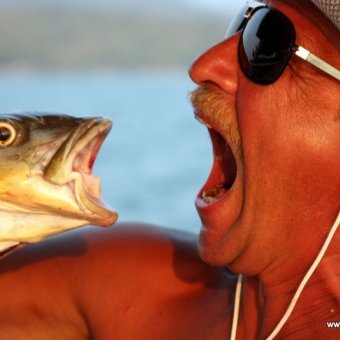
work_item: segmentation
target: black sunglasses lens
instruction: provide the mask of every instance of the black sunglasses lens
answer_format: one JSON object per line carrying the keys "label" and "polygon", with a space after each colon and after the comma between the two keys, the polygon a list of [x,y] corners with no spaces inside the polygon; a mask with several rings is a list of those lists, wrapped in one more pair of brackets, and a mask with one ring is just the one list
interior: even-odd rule
{"label": "black sunglasses lens", "polygon": [[293,25],[289,19],[283,14],[274,9],[265,7],[259,9],[252,15],[245,28],[242,34],[239,45],[239,57],[242,70],[249,79],[259,84],[270,84],[276,81],[280,76],[284,70],[292,54],[292,50],[295,42],[295,30]]}
{"label": "black sunglasses lens", "polygon": [[249,7],[248,5],[244,5],[237,15],[233,17],[229,26],[228,27],[226,34],[226,38],[227,38],[238,32],[244,28],[247,21],[246,17],[245,19],[245,14],[247,11]]}

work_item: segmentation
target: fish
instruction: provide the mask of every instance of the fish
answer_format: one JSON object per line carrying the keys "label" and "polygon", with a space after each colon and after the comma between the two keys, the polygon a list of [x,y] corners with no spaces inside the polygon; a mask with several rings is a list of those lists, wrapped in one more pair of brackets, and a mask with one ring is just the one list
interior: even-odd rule
{"label": "fish", "polygon": [[92,174],[93,166],[99,151],[112,126],[111,120],[98,117],[76,117],[63,114],[54,114],[34,112],[0,114],[0,258],[21,247],[30,243],[38,242],[46,238],[89,224],[104,227],[110,226],[116,222],[118,215],[111,207],[104,202],[101,196],[101,181],[99,177]]}

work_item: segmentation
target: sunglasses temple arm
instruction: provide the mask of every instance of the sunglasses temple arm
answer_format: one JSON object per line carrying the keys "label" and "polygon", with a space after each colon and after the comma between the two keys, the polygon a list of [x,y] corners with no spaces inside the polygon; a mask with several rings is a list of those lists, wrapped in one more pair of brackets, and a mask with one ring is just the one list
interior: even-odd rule
{"label": "sunglasses temple arm", "polygon": [[298,47],[294,50],[295,55],[305,60],[315,66],[338,80],[340,80],[340,71],[335,68],[313,54],[311,52],[300,46],[296,46]]}

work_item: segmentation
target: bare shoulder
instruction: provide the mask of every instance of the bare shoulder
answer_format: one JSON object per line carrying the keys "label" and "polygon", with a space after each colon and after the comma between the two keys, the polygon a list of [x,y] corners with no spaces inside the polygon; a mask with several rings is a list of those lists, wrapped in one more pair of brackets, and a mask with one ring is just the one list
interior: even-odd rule
{"label": "bare shoulder", "polygon": [[[167,290],[183,288],[195,285],[225,287],[226,271],[220,268],[214,268],[206,264],[200,259],[197,249],[197,235],[180,230],[139,223],[120,223],[108,229],[89,228],[76,232],[69,236],[69,250],[63,242],[62,247],[64,253],[78,250],[78,256],[64,256],[61,260],[65,265],[70,266],[70,272],[74,275],[87,278],[81,286],[86,287],[88,281],[91,291],[95,283],[98,288],[108,284],[118,290],[126,291],[130,286],[135,289],[138,285],[140,294],[143,287],[150,289],[155,285],[158,289],[163,286]],[[77,282],[76,278],[72,277],[72,282]]]}
{"label": "bare shoulder", "polygon": [[[86,275],[81,274],[82,278],[90,278],[91,285],[84,284],[78,291],[81,297],[86,297],[82,305],[96,337],[120,334],[122,339],[143,339],[146,333],[155,338],[161,334],[168,334],[170,339],[182,334],[181,338],[192,338],[192,330],[202,334],[197,323],[199,319],[203,330],[207,329],[207,325],[214,325],[216,315],[227,321],[226,313],[231,302],[235,282],[234,277],[223,268],[215,268],[206,264],[200,259],[197,249],[197,235],[183,231],[144,224],[119,224],[102,232],[90,231],[84,235],[89,245],[88,258],[82,267],[86,269]],[[207,310],[211,313],[208,317]]]}
{"label": "bare shoulder", "polygon": [[[67,315],[68,319],[72,318],[83,334],[88,324],[94,336],[103,336],[119,331],[126,338],[135,338],[152,317],[163,323],[164,330],[171,328],[181,313],[197,317],[197,305],[201,308],[204,319],[211,323],[206,317],[205,308],[227,310],[230,292],[235,282],[234,277],[224,269],[210,267],[199,258],[196,245],[197,236],[188,232],[139,223],[119,223],[112,227],[103,229],[91,227],[83,228],[58,236],[37,244],[28,246],[10,255],[0,263],[0,294],[3,308],[14,303],[18,306],[18,313],[22,313],[29,302],[43,314],[48,313],[53,320]],[[187,325],[183,324],[183,330],[194,326],[198,319],[187,318]],[[33,295],[44,296],[44,299],[36,300]],[[17,295],[18,290],[23,295]]]}
{"label": "bare shoulder", "polygon": [[[140,223],[118,223],[114,226],[109,228],[87,227],[72,231],[26,247],[13,253],[0,262],[0,277],[13,272],[18,273],[22,270],[46,270],[49,266],[53,267],[58,275],[86,275],[86,282],[92,284],[89,279],[94,280],[99,276],[103,279],[104,274],[113,277],[119,274],[119,278],[130,277],[135,277],[139,274],[152,273],[153,279],[158,275],[172,274],[180,280],[192,282],[204,278],[211,282],[224,276],[224,271],[207,265],[199,258],[196,245],[197,238],[195,234],[179,230]],[[153,269],[158,269],[154,273]]]}

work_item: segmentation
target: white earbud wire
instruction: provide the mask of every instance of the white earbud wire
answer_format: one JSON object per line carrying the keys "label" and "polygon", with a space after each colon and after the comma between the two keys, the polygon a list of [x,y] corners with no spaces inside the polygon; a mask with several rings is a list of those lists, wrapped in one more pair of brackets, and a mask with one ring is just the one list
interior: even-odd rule
{"label": "white earbud wire", "polygon": [[[283,327],[292,313],[297,302],[300,296],[308,281],[314,272],[321,261],[324,255],[328,248],[330,243],[334,236],[340,224],[340,212],[339,212],[335,221],[321,249],[313,263],[302,280],[291,301],[285,313],[280,321],[270,335],[265,340],[273,340]],[[232,324],[231,335],[230,340],[236,340],[236,335],[239,316],[241,296],[242,281],[243,277],[240,273],[238,280],[236,288],[233,318]]]}

